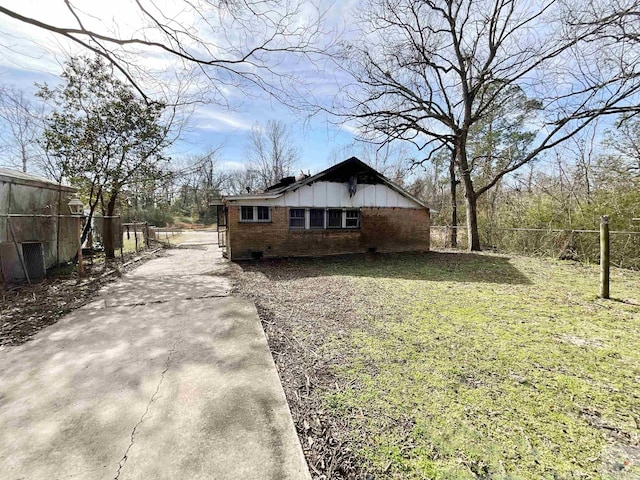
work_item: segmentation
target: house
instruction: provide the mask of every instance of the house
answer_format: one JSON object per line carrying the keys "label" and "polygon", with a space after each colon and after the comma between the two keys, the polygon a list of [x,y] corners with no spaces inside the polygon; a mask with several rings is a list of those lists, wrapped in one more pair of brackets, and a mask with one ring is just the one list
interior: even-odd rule
{"label": "house", "polygon": [[233,260],[281,257],[316,256],[373,252],[429,251],[430,245],[430,210],[425,204],[358,159],[352,157],[320,173],[297,180],[293,177],[284,178],[281,182],[268,188],[262,193],[223,197],[218,216],[220,246],[225,248],[225,255]]}
{"label": "house", "polygon": [[71,218],[68,203],[76,189],[35,176],[14,170],[0,169],[0,286],[11,286],[42,277],[50,267],[69,261],[75,257],[78,247],[77,218]]}

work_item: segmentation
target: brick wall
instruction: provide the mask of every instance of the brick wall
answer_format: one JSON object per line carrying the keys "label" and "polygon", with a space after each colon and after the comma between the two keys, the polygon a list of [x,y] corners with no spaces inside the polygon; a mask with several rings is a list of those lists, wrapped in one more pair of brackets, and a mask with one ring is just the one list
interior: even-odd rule
{"label": "brick wall", "polygon": [[272,221],[268,223],[250,222],[239,222],[239,208],[235,205],[229,205],[227,252],[231,260],[250,259],[252,252],[262,252],[263,257],[280,257],[319,256],[337,254],[364,253],[373,248],[380,252],[428,251],[430,246],[429,210],[421,208],[412,209],[404,208],[361,208],[361,228],[357,230],[290,230],[288,224],[288,207],[272,207],[271,212]]}
{"label": "brick wall", "polygon": [[372,208],[361,208],[362,219],[361,226],[363,240],[367,248],[374,247],[380,252],[425,251],[430,250],[430,220],[428,210],[423,208],[389,208],[376,207]]}

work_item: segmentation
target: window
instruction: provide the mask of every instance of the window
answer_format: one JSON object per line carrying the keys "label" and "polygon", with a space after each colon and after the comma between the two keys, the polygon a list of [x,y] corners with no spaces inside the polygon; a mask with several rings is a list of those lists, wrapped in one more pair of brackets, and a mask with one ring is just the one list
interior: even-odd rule
{"label": "window", "polygon": [[240,222],[271,222],[271,208],[267,206],[241,206],[240,213]]}
{"label": "window", "polygon": [[327,228],[342,228],[342,209],[329,209],[327,212]]}
{"label": "window", "polygon": [[257,209],[257,217],[258,221],[270,221],[270,208],[268,207],[262,206],[258,206]]}
{"label": "window", "polygon": [[293,229],[305,229],[305,209],[296,209],[292,208],[289,212],[289,227]]}
{"label": "window", "polygon": [[345,227],[348,228],[359,228],[360,226],[360,211],[358,210],[347,210],[346,213],[346,222]]}
{"label": "window", "polygon": [[315,230],[326,229],[356,229],[360,228],[360,221],[361,215],[359,210],[348,210],[341,208],[289,208],[289,229],[311,229]]}
{"label": "window", "polygon": [[310,228],[324,228],[325,224],[325,209],[310,209]]}
{"label": "window", "polygon": [[243,221],[253,221],[254,219],[254,208],[249,206],[242,206],[241,209],[241,215],[240,219]]}

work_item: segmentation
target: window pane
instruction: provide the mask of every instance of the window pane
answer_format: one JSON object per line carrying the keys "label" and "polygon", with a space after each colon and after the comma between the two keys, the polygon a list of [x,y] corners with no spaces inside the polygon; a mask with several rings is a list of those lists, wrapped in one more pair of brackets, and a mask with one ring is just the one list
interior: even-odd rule
{"label": "window pane", "polygon": [[305,209],[290,209],[290,215],[289,224],[290,228],[298,228],[305,229]]}
{"label": "window pane", "polygon": [[346,227],[349,228],[358,228],[360,225],[360,211],[356,210],[347,210],[346,213]]}
{"label": "window pane", "polygon": [[249,206],[242,206],[241,209],[241,220],[253,220],[253,207]]}
{"label": "window pane", "polygon": [[269,207],[262,206],[258,206],[260,207],[257,207],[257,216],[258,220],[261,220],[266,221],[270,220],[270,211]]}
{"label": "window pane", "polygon": [[328,228],[342,228],[342,210],[336,209],[329,209],[328,212],[328,217],[327,224]]}
{"label": "window pane", "polygon": [[310,228],[324,228],[324,216],[325,212],[324,209],[310,209]]}

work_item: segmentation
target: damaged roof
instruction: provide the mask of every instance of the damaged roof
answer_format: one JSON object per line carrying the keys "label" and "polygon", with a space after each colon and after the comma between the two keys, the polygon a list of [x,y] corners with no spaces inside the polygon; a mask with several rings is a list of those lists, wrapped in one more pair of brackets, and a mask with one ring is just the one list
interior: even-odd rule
{"label": "damaged roof", "polygon": [[284,179],[279,183],[266,189],[264,193],[229,196],[224,198],[231,200],[236,200],[255,198],[276,198],[290,191],[294,191],[300,187],[312,184],[319,181],[342,183],[349,183],[351,179],[355,177],[357,184],[383,184],[400,194],[410,199],[423,207],[428,208],[426,204],[405,190],[388,179],[383,175],[356,157],[350,157],[350,158],[331,167],[315,175],[309,176],[297,181],[289,182]]}

